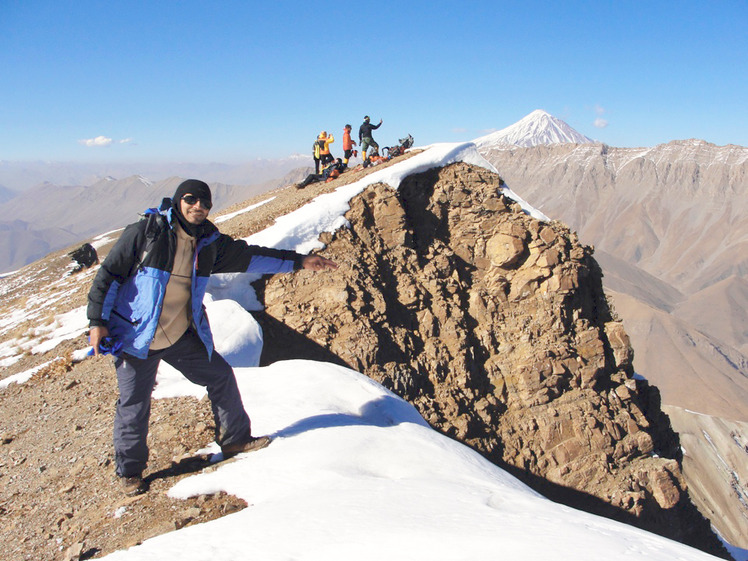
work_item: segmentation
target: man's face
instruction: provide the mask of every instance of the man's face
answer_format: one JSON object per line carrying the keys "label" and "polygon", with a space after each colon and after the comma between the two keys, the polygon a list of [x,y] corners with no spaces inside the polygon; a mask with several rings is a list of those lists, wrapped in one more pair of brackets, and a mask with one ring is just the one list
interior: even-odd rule
{"label": "man's face", "polygon": [[194,204],[188,204],[184,199],[192,196],[189,194],[185,194],[180,201],[180,207],[182,214],[187,222],[195,226],[202,224],[207,218],[210,210],[204,207],[202,199],[198,199]]}

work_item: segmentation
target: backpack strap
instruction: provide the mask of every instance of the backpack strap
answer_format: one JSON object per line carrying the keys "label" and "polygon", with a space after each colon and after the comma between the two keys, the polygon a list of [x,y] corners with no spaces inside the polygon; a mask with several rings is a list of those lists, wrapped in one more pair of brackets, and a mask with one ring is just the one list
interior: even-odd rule
{"label": "backpack strap", "polygon": [[141,268],[147,257],[152,250],[159,233],[164,229],[166,221],[166,217],[159,213],[157,209],[153,208],[148,208],[145,213],[144,218],[147,222],[145,229],[145,243],[135,268],[135,270]]}

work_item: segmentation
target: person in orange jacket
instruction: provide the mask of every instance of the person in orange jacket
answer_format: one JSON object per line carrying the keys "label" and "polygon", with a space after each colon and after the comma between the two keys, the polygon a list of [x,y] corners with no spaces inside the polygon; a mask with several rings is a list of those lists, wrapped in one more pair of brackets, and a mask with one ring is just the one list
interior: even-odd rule
{"label": "person in orange jacket", "polygon": [[351,155],[356,156],[357,152],[352,149],[357,143],[351,139],[351,133],[352,127],[350,124],[346,124],[344,128],[343,143],[344,156],[343,163],[347,169],[349,159]]}

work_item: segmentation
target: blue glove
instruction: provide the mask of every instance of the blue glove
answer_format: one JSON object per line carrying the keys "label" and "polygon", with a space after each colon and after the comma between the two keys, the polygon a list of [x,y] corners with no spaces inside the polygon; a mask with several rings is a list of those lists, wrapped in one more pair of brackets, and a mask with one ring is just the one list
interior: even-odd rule
{"label": "blue glove", "polygon": [[[106,336],[100,341],[99,346],[99,352],[102,354],[110,354],[114,356],[118,356],[122,351],[123,346],[121,342],[115,340],[110,336]],[[95,354],[93,347],[88,351],[87,356],[94,356]],[[90,342],[90,336],[89,338],[89,344]]]}

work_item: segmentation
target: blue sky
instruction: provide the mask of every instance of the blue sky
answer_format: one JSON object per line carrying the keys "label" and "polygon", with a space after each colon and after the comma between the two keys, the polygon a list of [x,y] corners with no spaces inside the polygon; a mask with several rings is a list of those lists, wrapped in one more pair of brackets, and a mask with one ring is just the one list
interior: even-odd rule
{"label": "blue sky", "polygon": [[[443,2],[436,0],[393,3],[319,2],[74,1],[0,0],[0,64],[4,81],[0,93],[0,160],[231,162],[309,152],[312,141],[322,129],[340,135],[346,122],[357,130],[365,114],[385,122],[374,138],[388,146],[410,132],[419,144],[469,140],[512,124],[535,109],[544,109],[586,135],[615,146],[650,146],[675,139],[701,138],[714,143],[748,145],[748,1],[701,2],[577,1],[557,2]],[[100,137],[105,146],[84,143]]]}

